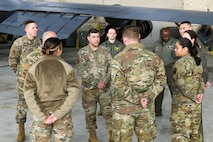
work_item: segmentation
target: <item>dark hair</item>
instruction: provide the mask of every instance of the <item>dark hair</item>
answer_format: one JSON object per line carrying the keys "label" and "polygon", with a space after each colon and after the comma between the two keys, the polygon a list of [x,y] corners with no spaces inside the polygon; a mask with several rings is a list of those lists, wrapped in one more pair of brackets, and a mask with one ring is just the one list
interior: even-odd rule
{"label": "dark hair", "polygon": [[91,33],[99,33],[99,31],[97,29],[93,28],[92,28],[88,31],[88,35],[89,37]]}
{"label": "dark hair", "polygon": [[188,30],[183,33],[187,33],[191,36],[190,37],[195,39],[195,42],[197,37],[197,36],[195,32],[196,31],[190,30]]}
{"label": "dark hair", "polygon": [[115,29],[113,30],[117,31],[116,27],[113,25],[107,25],[105,29],[105,33],[108,33],[109,29]]}
{"label": "dark hair", "polygon": [[187,24],[191,25],[191,22],[189,21],[183,21],[179,24]]}
{"label": "dark hair", "polygon": [[[194,39],[194,43],[193,48],[197,49],[195,50],[194,49],[194,53],[199,59],[200,57],[198,55],[198,50],[197,50],[199,47],[198,43],[197,42],[197,35],[195,31],[191,30],[188,30],[184,32],[187,33],[188,33],[192,40],[193,39]],[[200,60],[201,60],[201,59],[200,58]]]}
{"label": "dark hair", "polygon": [[188,30],[183,33],[188,33],[192,40],[193,38],[194,40],[194,47],[196,48],[200,47],[199,46],[197,42],[197,36],[195,32],[196,31],[190,30]]}
{"label": "dark hair", "polygon": [[50,37],[52,38],[49,38],[45,41],[44,46],[42,49],[42,53],[45,55],[53,55],[54,52],[58,49],[62,49],[62,43],[59,39],[55,37]]}
{"label": "dark hair", "polygon": [[200,56],[199,58],[197,54],[198,52],[196,47],[195,49],[192,45],[191,41],[187,38],[182,38],[178,40],[179,44],[184,48],[184,47],[188,48],[189,52],[191,55],[195,60],[197,66],[200,65],[201,61]]}
{"label": "dark hair", "polygon": [[24,22],[24,26],[25,26],[31,23],[36,23],[36,22],[32,20],[28,20]]}

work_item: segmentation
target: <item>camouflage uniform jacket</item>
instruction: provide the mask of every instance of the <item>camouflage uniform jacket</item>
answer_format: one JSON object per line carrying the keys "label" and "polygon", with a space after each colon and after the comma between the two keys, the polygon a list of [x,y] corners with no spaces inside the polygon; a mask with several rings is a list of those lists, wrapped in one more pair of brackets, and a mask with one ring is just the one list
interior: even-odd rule
{"label": "camouflage uniform jacket", "polygon": [[174,50],[177,39],[171,37],[169,41],[164,44],[161,39],[160,39],[154,43],[153,48],[153,52],[155,53],[163,60],[165,67],[170,66],[172,66],[176,61],[178,59],[175,54]]}
{"label": "camouflage uniform jacket", "polygon": [[109,40],[107,40],[100,45],[103,46],[107,48],[111,54],[112,56],[113,57],[124,49],[125,45],[124,47],[124,44],[117,40],[116,39],[114,43],[110,43]]}
{"label": "camouflage uniform jacket", "polygon": [[25,78],[24,96],[28,106],[32,114],[34,120],[38,121],[42,121],[52,113],[53,113],[56,118],[59,119],[69,112],[74,105],[78,97],[79,91],[79,83],[77,77],[73,68],[67,63],[59,57],[53,56],[42,56],[29,70]]}
{"label": "camouflage uniform jacket", "polygon": [[106,87],[110,87],[110,76],[109,67],[111,59],[111,55],[106,48],[107,47],[99,46],[97,50],[93,51],[89,45],[87,45],[79,50],[77,54],[76,60],[76,64],[78,71],[79,74],[82,80],[82,84],[85,89],[97,89],[98,82],[101,80],[108,86]]}
{"label": "camouflage uniform jacket", "polygon": [[204,92],[204,85],[202,75],[202,65],[197,66],[195,62],[193,57],[189,55],[185,55],[176,62],[173,69],[173,84],[172,82],[173,88],[173,104],[178,104],[191,103],[196,101],[196,98],[198,94],[203,94]]}
{"label": "camouflage uniform jacket", "polygon": [[114,88],[114,94],[113,103],[116,105],[122,105],[126,106],[134,104],[135,105],[141,105],[140,101],[142,97],[146,97],[150,101],[153,103],[153,101],[160,92],[162,91],[166,84],[166,79],[164,66],[163,62],[158,55],[144,48],[143,44],[139,43],[137,44],[133,44],[126,46],[124,50],[116,55],[112,60],[110,70],[111,68],[111,75],[112,85]]}
{"label": "camouflage uniform jacket", "polygon": [[39,60],[39,58],[41,58],[43,54],[42,54],[41,50],[41,46],[39,47],[26,56],[26,57],[23,61],[21,67],[20,66],[22,73],[21,71],[21,76],[23,76],[25,78],[27,72],[31,66]]}
{"label": "camouflage uniform jacket", "polygon": [[26,35],[22,37],[21,37],[14,41],[14,42],[11,47],[9,55],[9,65],[17,75],[18,76],[20,77],[22,73],[20,66],[21,66],[22,62],[26,56],[41,45],[41,43],[40,39],[36,37],[32,40],[29,40]]}

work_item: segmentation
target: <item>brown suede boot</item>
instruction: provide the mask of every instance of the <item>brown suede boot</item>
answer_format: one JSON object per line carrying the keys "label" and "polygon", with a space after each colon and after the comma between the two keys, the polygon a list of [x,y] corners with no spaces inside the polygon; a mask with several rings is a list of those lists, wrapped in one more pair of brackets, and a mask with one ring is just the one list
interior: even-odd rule
{"label": "brown suede boot", "polygon": [[112,134],[112,130],[109,131],[110,139],[109,137],[109,142],[114,142]]}
{"label": "brown suede boot", "polygon": [[89,142],[99,142],[98,138],[97,138],[95,130],[89,130],[90,137],[89,138]]}
{"label": "brown suede boot", "polygon": [[23,142],[25,139],[25,132],[24,123],[20,123],[18,127],[18,133],[17,138],[17,142]]}

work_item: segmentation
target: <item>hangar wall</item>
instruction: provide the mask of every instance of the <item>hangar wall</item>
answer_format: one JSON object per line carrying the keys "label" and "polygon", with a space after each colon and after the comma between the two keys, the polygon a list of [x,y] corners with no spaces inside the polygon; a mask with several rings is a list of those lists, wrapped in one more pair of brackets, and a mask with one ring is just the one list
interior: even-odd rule
{"label": "hangar wall", "polygon": [[[131,1],[127,0],[86,0],[82,1],[76,0],[43,0],[46,1],[65,2],[83,3],[98,4],[103,4],[108,5],[119,4],[125,6],[138,6],[145,7],[162,8],[181,9],[191,10],[206,11],[208,10],[213,11],[213,1],[211,0],[172,0],[172,3],[171,0],[160,0],[162,1],[156,0],[135,0]],[[30,1],[43,1],[41,0],[27,0]]]}

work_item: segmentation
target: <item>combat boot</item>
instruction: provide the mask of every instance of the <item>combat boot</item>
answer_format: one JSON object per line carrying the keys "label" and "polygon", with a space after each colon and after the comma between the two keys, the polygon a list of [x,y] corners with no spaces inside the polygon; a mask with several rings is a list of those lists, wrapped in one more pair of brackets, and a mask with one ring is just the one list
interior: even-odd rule
{"label": "combat boot", "polygon": [[89,130],[90,137],[89,138],[89,142],[99,142],[98,138],[97,138],[95,130]]}
{"label": "combat boot", "polygon": [[24,123],[20,123],[18,127],[18,133],[17,138],[17,142],[23,142],[25,139],[25,132]]}
{"label": "combat boot", "polygon": [[110,137],[109,138],[109,142],[114,142],[112,134],[112,130],[110,130],[109,133]]}

